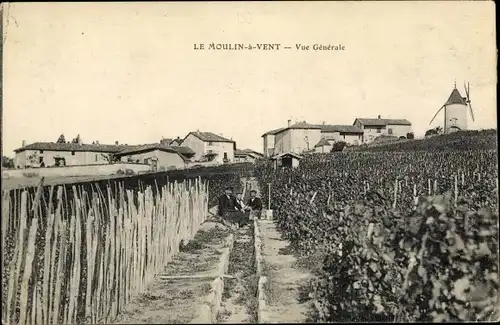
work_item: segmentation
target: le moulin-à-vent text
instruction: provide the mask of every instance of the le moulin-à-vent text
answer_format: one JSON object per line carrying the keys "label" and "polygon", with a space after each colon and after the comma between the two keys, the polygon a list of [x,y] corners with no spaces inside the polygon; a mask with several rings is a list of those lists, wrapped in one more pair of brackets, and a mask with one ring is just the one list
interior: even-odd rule
{"label": "le moulin-\u00e0-vent text", "polygon": [[270,43],[258,43],[254,44],[236,43],[213,43],[202,43],[194,44],[194,50],[205,50],[226,51],[224,50],[233,51],[251,50],[262,51],[276,51],[285,50],[308,51],[345,51],[345,45],[341,44],[302,44],[298,43],[293,45],[285,45],[277,43],[274,44]]}

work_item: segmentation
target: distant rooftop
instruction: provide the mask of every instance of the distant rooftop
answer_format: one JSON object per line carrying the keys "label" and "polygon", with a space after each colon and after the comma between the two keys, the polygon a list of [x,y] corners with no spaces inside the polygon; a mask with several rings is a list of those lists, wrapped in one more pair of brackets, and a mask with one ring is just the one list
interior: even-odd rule
{"label": "distant rooftop", "polygon": [[412,125],[410,124],[412,123],[405,119],[392,119],[372,118],[356,118],[356,120],[363,124],[367,126],[377,126],[396,125]]}
{"label": "distant rooftop", "polygon": [[224,137],[211,132],[207,132],[193,131],[195,132],[191,132],[187,135],[192,134],[197,137],[201,140],[205,142],[229,142],[233,143],[236,141],[228,139]]}

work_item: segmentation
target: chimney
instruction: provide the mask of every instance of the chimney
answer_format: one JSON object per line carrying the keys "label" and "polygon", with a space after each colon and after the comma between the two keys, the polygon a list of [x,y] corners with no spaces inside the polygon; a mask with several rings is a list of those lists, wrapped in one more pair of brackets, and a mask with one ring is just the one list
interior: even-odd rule
{"label": "chimney", "polygon": [[321,123],[324,125],[327,123],[324,121]]}
{"label": "chimney", "polygon": [[292,120],[290,119],[286,122],[288,122],[288,127],[292,126],[291,125]]}
{"label": "chimney", "polygon": [[378,119],[381,119],[381,115],[378,115]]}
{"label": "chimney", "polygon": [[22,147],[25,147],[26,145],[26,140],[22,140]]}

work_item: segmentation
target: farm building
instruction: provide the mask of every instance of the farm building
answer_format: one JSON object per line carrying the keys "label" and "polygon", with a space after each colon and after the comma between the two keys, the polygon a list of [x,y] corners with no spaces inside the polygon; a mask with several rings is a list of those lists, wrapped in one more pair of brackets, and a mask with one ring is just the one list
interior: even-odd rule
{"label": "farm building", "polygon": [[408,120],[404,119],[382,119],[379,114],[378,118],[356,118],[353,125],[363,130],[362,143],[368,143],[373,141],[377,137],[382,135],[393,136],[398,138],[402,136],[406,137],[407,133],[411,133],[411,124]]}
{"label": "farm building", "polygon": [[105,164],[109,163],[110,155],[126,148],[124,145],[108,145],[92,144],[72,143],[61,143],[37,142],[27,145],[23,141],[23,146],[15,151],[14,164],[16,168],[37,167],[66,166],[86,165]]}
{"label": "farm building", "polygon": [[238,150],[238,148],[235,152],[234,157],[234,162],[255,162],[255,161],[264,156],[260,153],[249,149]]}
{"label": "farm building", "polygon": [[300,161],[303,157],[299,155],[292,152],[288,152],[290,153],[285,153],[279,154],[271,158],[274,162],[274,168],[277,169],[282,167],[293,168],[297,168],[299,165]]}
{"label": "farm building", "polygon": [[195,132],[191,132],[182,140],[181,145],[185,147],[188,147],[195,152],[193,159],[195,161],[213,161],[219,163],[234,162],[234,155],[236,148],[236,142],[232,140],[225,138],[221,135],[218,135],[211,132],[203,132],[197,131]]}
{"label": "farm building", "polygon": [[177,149],[159,144],[148,144],[128,148],[114,155],[123,162],[139,163],[150,164],[152,171],[162,171],[185,168],[186,164],[189,160],[178,151]]}
{"label": "farm building", "polygon": [[[74,143],[37,142],[27,145],[23,140],[23,146],[15,150],[14,165],[16,168],[39,167],[70,166],[93,165],[107,164],[115,158],[118,154],[141,146],[120,145],[116,143],[113,145],[108,145],[96,143],[92,144]],[[188,159],[194,155],[194,151],[188,148],[182,147],[170,147],[177,151],[184,157]],[[163,146],[160,144],[154,144],[148,146]]]}

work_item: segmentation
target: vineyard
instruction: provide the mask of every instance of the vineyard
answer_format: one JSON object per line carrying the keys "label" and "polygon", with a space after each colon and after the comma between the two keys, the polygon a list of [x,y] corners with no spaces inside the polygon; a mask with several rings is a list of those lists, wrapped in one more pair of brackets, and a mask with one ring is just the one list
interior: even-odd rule
{"label": "vineyard", "polygon": [[154,274],[162,270],[178,251],[183,242],[192,239],[208,214],[208,207],[215,205],[218,196],[226,185],[240,186],[239,172],[234,172],[230,169],[217,173],[207,173],[202,177],[197,174],[188,179],[181,179],[180,175],[144,176],[139,178],[57,186],[46,186],[2,192],[2,323],[34,324],[109,323],[132,298],[143,291]]}
{"label": "vineyard", "polygon": [[316,278],[306,288],[314,310],[314,321],[469,321],[498,319],[494,314],[498,306],[498,167],[496,150],[440,150],[396,152],[348,152],[312,155],[301,160],[299,168],[275,171],[269,163],[261,162],[254,173],[259,180],[263,199],[268,199],[267,185],[271,183],[271,205],[280,230],[299,256],[306,259]]}

